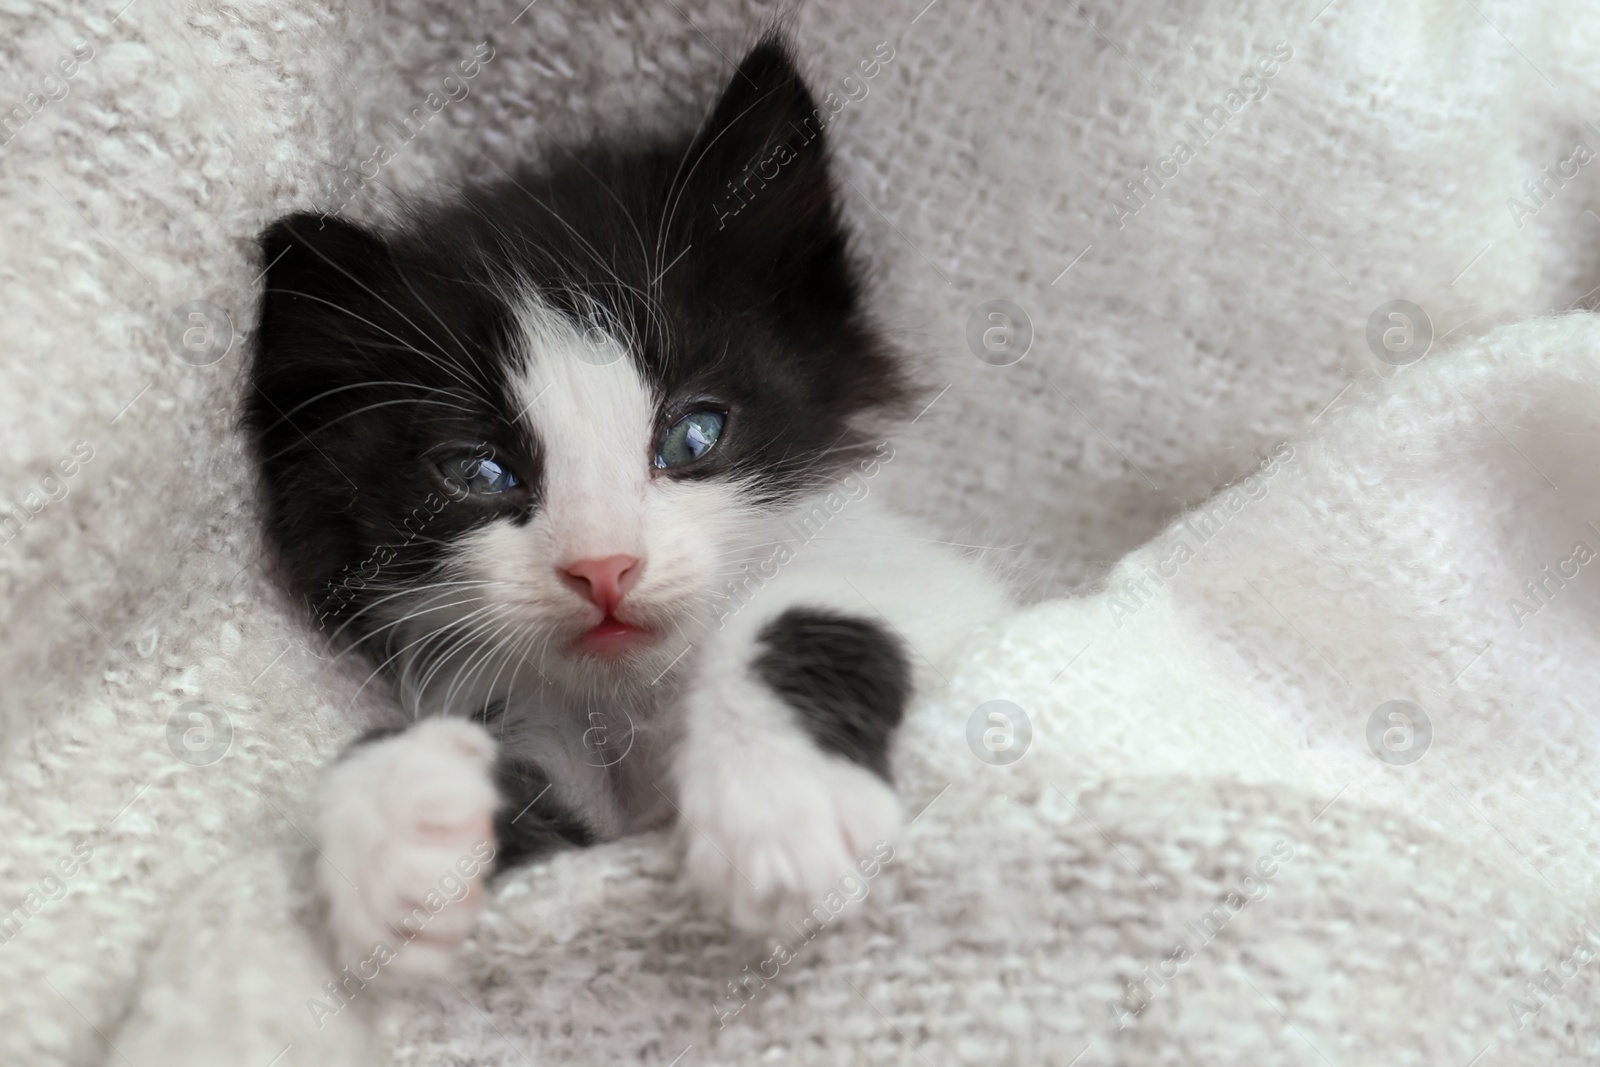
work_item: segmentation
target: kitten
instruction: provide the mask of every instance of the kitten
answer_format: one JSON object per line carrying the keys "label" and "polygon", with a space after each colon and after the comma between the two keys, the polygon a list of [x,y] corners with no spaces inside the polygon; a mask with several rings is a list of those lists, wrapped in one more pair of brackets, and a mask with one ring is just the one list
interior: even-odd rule
{"label": "kitten", "polygon": [[[352,746],[322,781],[319,878],[342,959],[398,934],[408,943],[390,967],[415,974],[439,971],[473,922],[489,848],[500,865],[677,822],[688,880],[750,930],[802,914],[900,821],[889,779],[889,742],[909,700],[966,631],[1006,610],[1007,594],[982,566],[947,552],[880,508],[867,482],[894,453],[874,425],[905,410],[913,391],[905,370],[868,321],[825,161],[825,122],[779,38],[770,35],[744,58],[704,126],[690,137],[641,145],[595,144],[418,214],[392,235],[305,213],[275,222],[259,241],[268,267],[245,415],[262,478],[268,533],[289,581],[329,634],[368,655],[399,696],[395,719]],[[472,878],[463,903],[433,916],[417,907],[453,868]]]}

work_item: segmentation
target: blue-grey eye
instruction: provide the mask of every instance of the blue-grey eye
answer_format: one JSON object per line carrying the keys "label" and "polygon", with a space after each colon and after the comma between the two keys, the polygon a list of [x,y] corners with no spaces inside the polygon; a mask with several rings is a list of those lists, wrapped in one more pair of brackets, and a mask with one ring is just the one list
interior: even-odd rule
{"label": "blue-grey eye", "polygon": [[670,426],[663,435],[654,463],[658,469],[671,469],[686,466],[700,459],[715,446],[723,430],[726,417],[719,411],[703,410],[689,413]]}
{"label": "blue-grey eye", "polygon": [[494,459],[470,454],[450,457],[438,462],[438,468],[446,481],[467,495],[488,496],[501,494],[519,485],[519,480],[506,468]]}

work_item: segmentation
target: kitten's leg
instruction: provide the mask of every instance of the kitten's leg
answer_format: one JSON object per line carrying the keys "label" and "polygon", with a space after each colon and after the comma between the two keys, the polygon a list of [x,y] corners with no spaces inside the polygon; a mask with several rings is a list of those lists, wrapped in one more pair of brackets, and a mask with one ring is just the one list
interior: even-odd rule
{"label": "kitten's leg", "polygon": [[544,767],[503,751],[481,726],[456,718],[429,718],[403,731],[376,731],[357,742],[329,770],[322,781],[318,876],[340,965],[370,959],[380,942],[392,952],[393,960],[379,960],[384,970],[412,977],[442,973],[484,904],[483,882],[492,872],[568,845],[588,846],[597,835],[560,800]]}
{"label": "kitten's leg", "polygon": [[703,891],[725,902],[735,924],[757,931],[806,915],[879,840],[891,839],[901,824],[901,808],[888,780],[890,741],[917,686],[938,682],[936,661],[949,654],[964,632],[1004,611],[1007,598],[998,583],[974,566],[898,536],[898,527],[861,516],[848,525],[839,519],[831,551],[820,550],[768,581],[704,648],[686,699],[683,741],[675,764],[688,879]]}
{"label": "kitten's leg", "polygon": [[317,877],[324,896],[338,964],[349,965],[375,958],[385,972],[410,976],[441,974],[483,907],[483,880],[496,854],[496,835],[492,821],[500,801],[492,776],[496,745],[480,727],[458,718],[427,719],[404,731],[374,734],[354,745],[325,774],[320,791],[320,842]]}
{"label": "kitten's leg", "polygon": [[[783,918],[799,921],[876,842],[891,838],[900,825],[900,805],[887,779],[888,740],[910,694],[910,677],[900,643],[872,622],[807,607],[795,608],[772,620],[755,648],[710,658],[704,680],[690,693],[678,773],[687,877],[704,894],[725,903],[736,926],[760,932]],[[829,654],[843,649],[843,664],[833,663]]]}

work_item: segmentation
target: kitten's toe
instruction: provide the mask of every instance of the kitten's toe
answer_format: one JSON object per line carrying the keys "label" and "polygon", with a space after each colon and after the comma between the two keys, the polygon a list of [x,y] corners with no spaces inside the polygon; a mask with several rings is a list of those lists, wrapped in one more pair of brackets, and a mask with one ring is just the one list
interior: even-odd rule
{"label": "kitten's toe", "polygon": [[[686,877],[700,892],[725,906],[731,922],[748,932],[765,933],[786,922],[799,925],[820,906],[829,917],[838,910],[826,906],[849,898],[849,887],[859,883],[858,862],[872,855],[875,844],[891,839],[901,824],[901,809],[894,791],[876,774],[841,758],[817,752],[803,761],[761,766],[753,760],[736,773],[684,787],[683,798]],[[854,872],[855,882],[841,881]]]}
{"label": "kitten's toe", "polygon": [[495,744],[480,727],[458,719],[428,719],[398,735],[358,745],[328,771],[321,788],[319,882],[329,906],[329,926],[336,940],[340,965],[375,959],[385,972],[419,977],[442,973],[485,902],[482,883],[496,850],[492,815],[500,802],[491,777]]}

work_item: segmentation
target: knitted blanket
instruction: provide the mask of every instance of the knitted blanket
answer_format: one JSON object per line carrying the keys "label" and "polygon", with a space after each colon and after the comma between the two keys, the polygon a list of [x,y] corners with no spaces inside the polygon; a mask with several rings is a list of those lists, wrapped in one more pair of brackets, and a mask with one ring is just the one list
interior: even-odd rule
{"label": "knitted blanket", "polygon": [[[1600,13],[1587,6],[1482,2],[1394,11],[1358,0],[966,4],[515,3],[311,5],[120,0],[113,6],[22,2],[0,12],[3,344],[0,656],[0,1061],[8,1063],[1044,1063],[1584,1063],[1596,1058],[1599,832],[1594,714],[1600,479],[1586,455],[1600,401],[1600,329],[1584,309],[1600,276],[1593,160],[1600,143]],[[316,774],[355,732],[374,693],[357,664],[321,658],[304,619],[268,579],[235,414],[261,268],[250,238],[279,213],[318,205],[362,220],[599,130],[694,123],[737,52],[777,18],[790,23],[819,95],[836,91],[835,168],[882,319],[939,394],[872,487],[947,538],[1013,558],[1036,603],[980,633],[911,715],[894,759],[910,822],[875,876],[854,880],[781,945],[741,938],[683,894],[664,834],[559,856],[505,878],[449,982],[335,998],[304,929],[300,871]],[[868,84],[842,82],[885,41],[894,55]]]}

